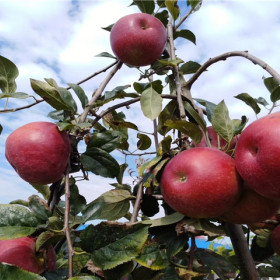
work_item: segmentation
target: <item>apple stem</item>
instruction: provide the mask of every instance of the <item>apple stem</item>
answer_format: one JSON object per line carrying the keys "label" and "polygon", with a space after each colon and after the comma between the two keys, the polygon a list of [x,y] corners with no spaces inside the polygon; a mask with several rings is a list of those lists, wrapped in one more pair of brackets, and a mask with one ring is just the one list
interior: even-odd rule
{"label": "apple stem", "polygon": [[225,223],[225,226],[226,230],[229,235],[236,255],[239,263],[240,273],[242,279],[251,280],[259,280],[261,279],[257,270],[253,259],[248,247],[247,241],[244,235],[244,233],[241,225],[233,224],[229,223]]}

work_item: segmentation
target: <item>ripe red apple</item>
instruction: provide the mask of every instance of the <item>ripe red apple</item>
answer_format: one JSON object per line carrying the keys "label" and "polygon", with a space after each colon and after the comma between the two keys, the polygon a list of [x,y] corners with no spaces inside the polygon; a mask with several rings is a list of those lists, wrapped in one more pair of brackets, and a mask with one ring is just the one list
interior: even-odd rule
{"label": "ripe red apple", "polygon": [[280,256],[280,225],[277,225],[272,232],[271,239],[271,244],[274,251]]}
{"label": "ripe red apple", "polygon": [[277,112],[258,119],[245,128],[239,138],[236,148],[235,154],[236,168],[246,184],[249,187],[261,195],[271,199],[280,201],[280,112]]}
{"label": "ripe red apple", "polygon": [[275,214],[280,207],[280,202],[266,198],[260,195],[254,191],[247,188],[246,187],[240,198],[236,204],[227,212],[222,215],[222,217],[225,221],[237,224],[249,224],[254,223],[261,222],[271,217]]}
{"label": "ripe red apple", "polygon": [[[228,143],[224,138],[220,137],[218,139],[218,135],[217,133],[212,126],[208,126],[210,127],[207,127],[207,131],[211,146],[212,147],[216,148],[220,147],[224,151],[226,147],[227,149],[228,144]],[[228,150],[228,153],[231,154],[236,145],[237,141],[237,137],[235,136],[232,140],[230,144],[230,146],[227,150]],[[205,135],[203,135],[201,142],[194,146],[199,147],[206,147],[208,146],[206,140]]]}
{"label": "ripe red apple", "polygon": [[151,64],[159,59],[164,50],[167,39],[167,32],[160,20],[153,16],[145,13],[134,13],[120,18],[114,25],[111,31],[110,36],[111,47],[114,53],[120,61],[132,66],[145,66]]}
{"label": "ripe red apple", "polygon": [[215,148],[201,147],[195,147],[180,153],[170,160],[164,168],[161,180],[161,190],[164,199],[170,207],[186,216],[193,218],[208,218],[220,216],[231,208],[239,199],[241,192],[241,183],[240,178],[235,168],[235,162],[229,155]]}
{"label": "ripe red apple", "polygon": [[7,159],[22,179],[32,184],[47,184],[52,183],[61,179],[66,168],[69,160],[71,148],[69,138],[66,132],[60,132],[56,124],[48,122],[32,122],[21,127],[12,132],[8,137],[6,141],[6,147],[5,154]]}
{"label": "ripe red apple", "polygon": [[26,237],[16,238],[18,239],[4,240],[0,240],[0,262],[9,264],[17,266],[23,269],[34,273],[39,274],[46,270],[45,263],[46,261],[47,265],[47,270],[52,270],[55,268],[56,256],[54,250],[52,246],[48,249],[47,254],[46,254],[49,259],[45,260],[38,255],[35,250],[36,246],[36,238]]}

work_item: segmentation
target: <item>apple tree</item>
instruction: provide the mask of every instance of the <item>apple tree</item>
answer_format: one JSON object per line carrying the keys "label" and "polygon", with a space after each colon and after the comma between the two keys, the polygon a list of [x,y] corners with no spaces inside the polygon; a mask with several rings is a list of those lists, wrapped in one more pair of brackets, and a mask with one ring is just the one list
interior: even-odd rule
{"label": "apple tree", "polygon": [[[0,206],[0,279],[31,279],[138,280],[213,279],[214,275],[220,279],[239,279],[254,280],[263,277],[280,277],[280,236],[279,232],[280,182],[279,168],[280,164],[280,113],[274,112],[280,97],[280,75],[265,62],[247,52],[241,51],[230,51],[212,58],[201,64],[192,60],[184,61],[176,55],[176,40],[180,38],[194,44],[197,38],[190,30],[180,29],[183,23],[203,6],[200,0],[187,0],[188,12],[184,15],[175,0],[139,1],[134,0],[133,4],[139,8],[139,13],[128,15],[105,29],[109,32],[113,53],[104,52],[98,55],[114,62],[80,82],[70,82],[63,87],[50,77],[43,81],[30,79],[33,95],[17,91],[16,79],[19,74],[16,66],[8,57],[0,56],[0,98],[7,100],[13,98],[33,100],[26,106],[14,108],[6,106],[0,113],[11,113],[21,110],[26,110],[44,101],[51,107],[48,117],[53,121],[30,123],[12,132],[6,142],[6,157],[20,177],[30,183],[37,193],[27,198],[22,198]],[[192,87],[206,70],[211,71],[211,65],[217,63],[229,63],[227,59],[236,56],[242,57],[265,69],[270,77],[264,78],[264,85],[270,93],[269,102],[262,97],[256,99],[244,92],[234,97],[244,102],[258,115],[260,111],[268,109],[268,114],[249,125],[245,115],[237,119],[230,119],[229,109],[223,99],[217,104],[204,99],[192,97]],[[91,173],[112,180],[111,189],[89,202],[79,191],[80,180],[91,180]],[[135,121],[126,117],[122,109],[138,103],[144,118],[152,123],[153,133],[139,130]],[[125,65],[139,69],[139,79],[124,86],[110,87],[110,83]],[[91,96],[83,90],[82,85],[86,80],[93,79],[103,72],[108,74]],[[209,248],[199,248],[196,237],[202,237],[211,242]],[[137,175],[129,165],[126,157],[135,157],[137,165]],[[228,245],[215,248],[214,241],[223,238],[230,241]],[[137,149],[131,153],[130,140],[137,140]],[[125,182],[125,173],[132,177],[131,183]],[[118,154],[123,155],[124,161],[120,162]],[[0,132],[6,127],[2,124]]]}

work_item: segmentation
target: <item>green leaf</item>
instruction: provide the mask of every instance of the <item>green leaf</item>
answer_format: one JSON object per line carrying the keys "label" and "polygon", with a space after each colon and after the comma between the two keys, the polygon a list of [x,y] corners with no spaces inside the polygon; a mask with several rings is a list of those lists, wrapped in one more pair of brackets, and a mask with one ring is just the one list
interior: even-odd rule
{"label": "green leaf", "polygon": [[259,106],[258,107],[258,102],[252,97],[248,94],[246,93],[242,93],[236,96],[233,96],[236,98],[241,100],[251,107],[254,110],[255,114],[258,114],[261,110]]}
{"label": "green leaf", "polygon": [[37,274],[32,273],[11,265],[0,263],[0,279],[11,280],[19,279],[24,280],[46,280],[46,278],[41,276]]}
{"label": "green leaf", "polygon": [[141,254],[136,259],[136,260],[140,265],[144,266],[153,270],[160,270],[166,268],[169,264],[165,249],[160,249],[160,244],[156,243],[151,243],[153,244],[146,244],[142,250]]}
{"label": "green leaf", "polygon": [[276,279],[278,278],[279,280],[280,275],[280,271],[277,269],[268,265],[261,265],[257,267],[257,269],[259,273],[260,276],[265,278],[266,280],[268,276],[270,278]]}
{"label": "green leaf", "polygon": [[[163,11],[156,13],[155,16],[157,18],[162,22],[164,26],[167,26],[168,22],[169,15],[167,10],[163,10]],[[165,2],[163,1],[162,1],[163,3]]]}
{"label": "green leaf", "polygon": [[139,139],[137,143],[137,148],[140,150],[144,150],[148,149],[151,145],[151,140],[148,136],[144,134],[138,133],[137,136],[138,140]]}
{"label": "green leaf", "polygon": [[229,143],[232,139],[234,135],[234,129],[235,129],[233,121],[230,118],[228,109],[224,101],[221,101],[216,107],[214,110],[212,117],[212,124],[215,131],[224,139]]}
{"label": "green leaf", "polygon": [[140,99],[141,108],[145,116],[152,120],[156,119],[159,115],[162,109],[162,97],[157,93],[159,92],[155,91],[152,87],[150,87],[143,91],[143,92]]}
{"label": "green leaf", "polygon": [[155,227],[168,225],[176,223],[180,221],[184,218],[184,215],[180,213],[176,212],[166,216],[164,216],[164,217],[152,220],[148,220],[142,221],[142,224],[147,224],[152,225],[149,227]]}
{"label": "green leaf", "polygon": [[85,169],[85,170],[90,171],[97,175],[101,175],[100,176],[113,178],[117,176],[119,174],[120,168],[118,163],[110,154],[103,150],[99,148],[92,147],[92,148],[87,149],[85,153],[82,154],[80,159]]}
{"label": "green leaf", "polygon": [[192,7],[193,9],[201,2],[203,1],[201,0],[187,0],[187,5]]}
{"label": "green leaf", "polygon": [[95,264],[102,269],[105,270],[114,268],[119,265],[132,260],[133,259],[138,256],[148,236],[148,226],[135,226],[133,231],[129,232],[128,234],[116,241],[109,244],[99,249],[92,252],[92,259]]}
{"label": "green leaf", "polygon": [[[103,52],[97,55],[94,56],[96,57],[106,57],[116,59],[116,57],[107,52]],[[113,25],[113,24],[111,25],[110,26],[106,28],[102,28],[108,31],[111,31],[111,29]]]}
{"label": "green leaf", "polygon": [[179,37],[186,39],[190,41],[194,44],[196,44],[196,37],[193,32],[192,32],[189,30],[179,30],[174,32],[174,39],[178,38]]}
{"label": "green leaf", "polygon": [[159,147],[157,153],[162,156],[170,153],[171,146],[172,142],[173,141],[171,136],[170,135],[166,136],[159,144]]}
{"label": "green leaf", "polygon": [[60,241],[64,239],[65,237],[64,233],[61,231],[57,232],[53,231],[45,231],[41,233],[40,234],[37,238],[36,243],[36,249],[37,253],[41,248],[48,248],[50,244],[53,244]]}
{"label": "green leaf", "polygon": [[212,116],[215,109],[217,105],[211,102],[201,99],[195,99],[197,102],[204,106],[205,106],[206,111],[208,120],[211,122],[212,120]]}
{"label": "green leaf", "polygon": [[71,130],[75,128],[76,126],[74,124],[67,122],[58,122],[57,125],[60,131]]}
{"label": "green leaf", "polygon": [[30,95],[22,92],[16,92],[14,93],[4,93],[0,94],[0,99],[5,98],[10,98],[25,99],[33,96]]}
{"label": "green leaf", "polygon": [[71,115],[69,111],[61,110],[55,110],[57,111],[53,111],[49,113],[48,112],[48,117],[49,117],[55,120],[64,121],[70,120],[70,117]]}
{"label": "green leaf", "polygon": [[234,136],[240,134],[248,121],[248,118],[246,116],[242,116],[241,119],[242,120],[237,119],[233,119],[232,121],[234,128]]}
{"label": "green leaf", "polygon": [[177,120],[173,121],[171,120],[167,120],[164,124],[164,125],[174,129],[176,129],[188,136],[196,143],[200,143],[200,142],[202,138],[202,133],[199,127],[195,124],[194,123],[183,120]]}
{"label": "green leaf", "polygon": [[68,83],[69,86],[73,89],[80,101],[83,109],[84,109],[86,105],[87,105],[89,101],[87,96],[84,91],[79,85],[71,83]]}
{"label": "green leaf", "polygon": [[173,67],[178,66],[180,63],[185,62],[181,59],[173,59],[173,60],[169,58],[165,59],[161,59],[157,60],[157,62],[163,65],[168,65]]}
{"label": "green leaf", "polygon": [[167,135],[165,134],[173,128],[168,127],[163,124],[168,120],[172,120],[173,121],[178,120],[178,105],[176,100],[171,100],[165,107],[161,112],[158,118],[158,131],[162,136]]}
{"label": "green leaf", "polygon": [[204,120],[197,112],[189,103],[190,102],[184,102],[184,107],[185,109],[198,124],[202,129],[205,133],[207,129],[206,127],[206,124]]}
{"label": "green leaf", "polygon": [[201,260],[204,264],[205,265],[216,273],[221,279],[222,280],[226,280],[228,279],[227,275],[231,273],[235,273],[236,269],[222,256],[212,251],[205,249],[197,249],[195,252],[195,256]]}
{"label": "green leaf", "polygon": [[175,21],[179,16],[180,12],[180,9],[177,3],[179,1],[175,0],[165,0],[165,4],[172,16]]}
{"label": "green leaf", "polygon": [[39,81],[40,80],[31,79],[31,86],[34,91],[40,96],[50,105],[55,109],[58,110],[69,110],[71,109],[64,101],[60,95],[59,91],[56,88],[45,82]]}
{"label": "green leaf", "polygon": [[191,74],[196,72],[201,66],[199,63],[193,61],[189,61],[180,66],[180,71],[184,74]]}
{"label": "green leaf", "polygon": [[149,161],[144,163],[144,164],[139,167],[138,166],[138,170],[139,176],[143,176],[144,175],[144,171],[147,169],[152,167],[156,165],[162,160],[162,156],[158,156]]}
{"label": "green leaf", "polygon": [[99,148],[109,153],[116,149],[119,145],[121,141],[120,140],[122,137],[121,133],[118,131],[113,131],[108,130],[101,132],[97,132],[90,134],[90,139],[87,145],[88,148]]}
{"label": "green leaf", "polygon": [[45,200],[36,195],[33,195],[29,197],[29,207],[39,221],[46,222],[51,215],[52,215],[47,204]]}
{"label": "green leaf", "polygon": [[32,234],[37,230],[36,227],[32,227],[16,226],[3,226],[1,227],[0,228],[0,240],[2,240],[13,239],[31,235]]}
{"label": "green leaf", "polygon": [[278,88],[275,88],[271,94],[270,98],[272,102],[275,102],[279,100],[280,98],[280,86],[276,87]]}
{"label": "green leaf", "polygon": [[134,265],[135,265],[133,261],[129,261],[129,262],[124,263],[112,269],[108,270],[103,270],[103,272],[105,279],[112,280],[121,280],[125,279],[122,277],[129,275],[134,269]]}
{"label": "green leaf", "polygon": [[260,98],[255,99],[257,103],[262,105],[265,106],[269,105],[269,104],[266,100],[266,99],[262,97],[258,97]]}
{"label": "green leaf", "polygon": [[27,208],[19,205],[11,204],[0,204],[0,227],[7,226],[17,226],[36,227],[39,223],[39,222],[34,214]]}
{"label": "green leaf", "polygon": [[117,177],[116,177],[118,184],[122,184],[123,180],[123,176],[125,171],[128,166],[128,164],[126,163],[122,164],[120,166],[120,171]]}
{"label": "green leaf", "polygon": [[102,29],[103,29],[110,32],[114,24],[112,24],[106,27],[102,27]]}
{"label": "green leaf", "polygon": [[18,76],[19,72],[17,67],[13,62],[6,58],[2,56],[0,56],[0,88],[3,93],[13,93],[15,92],[17,87],[16,84],[15,80]]}
{"label": "green leaf", "polygon": [[60,95],[65,103],[66,104],[67,104],[70,109],[71,107],[71,111],[74,113],[78,112],[77,111],[77,105],[74,99],[71,94],[66,88],[58,87],[58,90]]}
{"label": "green leaf", "polygon": [[108,191],[103,194],[86,206],[86,208],[82,211],[83,215],[83,221],[85,222],[89,220],[101,219],[110,220],[116,220],[123,217],[128,212],[130,204],[129,200],[133,197],[129,191],[121,189],[116,189]]}
{"label": "green leaf", "polygon": [[278,86],[279,88],[279,83],[272,77],[268,77],[270,78],[264,78],[264,83],[269,92],[272,93]]}
{"label": "green leaf", "polygon": [[81,211],[85,209],[86,205],[86,200],[84,196],[80,195],[79,190],[76,184],[71,184],[70,187],[70,199],[69,199],[71,207],[70,206],[70,211],[73,216],[74,216],[78,215]]}
{"label": "green leaf", "polygon": [[142,13],[153,14],[155,7],[155,5],[154,1],[138,0],[133,0],[133,4],[137,5],[137,6]]}

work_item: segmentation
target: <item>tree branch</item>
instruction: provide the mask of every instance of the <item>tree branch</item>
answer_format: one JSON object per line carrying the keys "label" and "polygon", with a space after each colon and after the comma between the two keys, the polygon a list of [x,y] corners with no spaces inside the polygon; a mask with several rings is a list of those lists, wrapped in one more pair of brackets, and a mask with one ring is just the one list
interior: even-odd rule
{"label": "tree branch", "polygon": [[120,61],[117,62],[117,63],[107,76],[100,85],[93,95],[93,96],[89,102],[86,106],[83,113],[82,114],[80,120],[80,122],[84,122],[85,121],[88,114],[94,104],[98,99],[101,95],[106,86],[115,74],[121,67],[123,63]]}
{"label": "tree branch", "polygon": [[239,263],[240,273],[242,279],[251,280],[260,280],[260,277],[257,270],[253,259],[248,247],[248,245],[243,232],[241,225],[233,224],[229,223],[225,223],[225,228],[229,235],[236,255]]}
{"label": "tree branch", "polygon": [[[175,78],[176,87],[177,95],[177,100],[181,119],[185,119],[186,115],[185,114],[185,110],[183,105],[182,96],[182,88],[178,66],[174,66],[173,69],[174,74]],[[172,60],[175,60],[176,59],[174,42],[173,34],[172,21],[173,20],[171,16],[167,26],[167,31],[168,39],[170,47],[170,56]]]}
{"label": "tree branch", "polygon": [[[103,72],[105,72],[119,62],[117,61],[115,61],[115,62],[100,70],[94,73],[88,77],[82,80],[75,84],[79,85],[89,80],[94,77]],[[67,90],[71,89],[71,87],[68,87]]]}
{"label": "tree branch", "polygon": [[36,100],[36,102],[29,104],[28,105],[16,108],[8,109],[0,110],[0,113],[6,113],[13,112],[29,108],[38,104],[44,101],[43,99],[39,100]]}
{"label": "tree branch", "polygon": [[138,213],[140,209],[140,205],[142,200],[143,192],[143,185],[142,178],[140,184],[139,182],[139,187],[137,193],[136,200],[133,208],[133,212],[130,220],[130,223],[135,223],[137,220]]}
{"label": "tree branch", "polygon": [[67,171],[65,177],[65,206],[64,223],[64,227],[63,229],[66,237],[68,250],[68,276],[70,279],[73,275],[73,256],[74,252],[71,237],[71,230],[69,227],[70,204],[70,192],[69,173],[69,168],[68,166]]}
{"label": "tree branch", "polygon": [[280,83],[280,75],[270,66],[267,63],[260,59],[250,54],[246,51],[231,51],[233,52],[228,52],[217,56],[213,58],[211,58],[199,68],[195,74],[186,82],[186,86],[190,89],[193,84],[206,69],[213,64],[223,60],[225,60],[230,57],[237,57],[235,56],[243,57],[249,60],[255,64],[260,66],[264,69],[269,73],[270,73],[273,78],[279,83]]}

